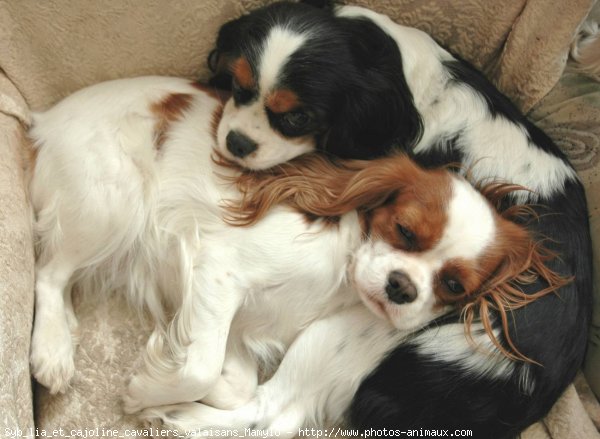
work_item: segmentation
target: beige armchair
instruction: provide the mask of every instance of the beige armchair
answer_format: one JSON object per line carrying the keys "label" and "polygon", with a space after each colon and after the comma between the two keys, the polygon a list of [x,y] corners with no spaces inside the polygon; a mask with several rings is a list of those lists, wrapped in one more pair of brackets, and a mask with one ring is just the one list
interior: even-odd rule
{"label": "beige armchair", "polygon": [[[261,0],[181,0],[170,2],[139,0],[72,2],[64,0],[0,0],[0,405],[0,435],[18,437],[34,432],[33,428],[52,430],[117,429],[124,435],[126,429],[141,428],[135,418],[123,416],[119,396],[149,329],[117,294],[110,297],[75,297],[76,311],[80,320],[80,345],[76,357],[77,372],[69,393],[53,396],[31,381],[28,362],[30,333],[33,316],[34,248],[31,213],[24,183],[24,133],[30,124],[32,111],[45,109],[66,95],[89,84],[115,78],[153,74],[207,78],[205,60],[221,23],[265,2]],[[508,0],[500,3],[483,0],[364,0],[356,2],[389,14],[397,21],[421,28],[484,71],[564,149],[574,163],[587,189],[596,259],[596,273],[600,270],[600,75],[582,73],[574,62],[567,63],[568,48],[595,0]],[[598,438],[599,405],[582,376],[576,391],[572,385],[543,422],[533,425],[523,436],[529,438]],[[600,396],[600,285],[597,281],[594,325],[585,371],[590,386]]]}

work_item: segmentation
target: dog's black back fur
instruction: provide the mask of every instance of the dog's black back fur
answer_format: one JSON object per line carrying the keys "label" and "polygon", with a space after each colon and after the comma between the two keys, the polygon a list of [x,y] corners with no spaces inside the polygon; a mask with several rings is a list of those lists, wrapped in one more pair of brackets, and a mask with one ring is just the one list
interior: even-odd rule
{"label": "dog's black back fur", "polygon": [[[351,425],[361,428],[409,428],[473,429],[475,437],[496,438],[513,437],[530,424],[544,416],[574,377],[583,360],[591,311],[592,259],[586,203],[583,188],[578,181],[567,181],[563,189],[544,199],[535,208],[539,216],[528,227],[541,238],[549,238],[544,244],[562,256],[549,264],[551,268],[565,277],[574,277],[573,281],[556,294],[551,294],[509,314],[510,335],[519,351],[541,365],[528,365],[532,389],[524,390],[520,364],[507,379],[492,379],[475,376],[465,369],[419,353],[414,343],[399,345],[362,384],[356,394],[349,412]],[[219,57],[252,56],[250,40],[263,36],[274,20],[286,21],[293,26],[310,26],[323,34],[293,56],[284,75],[289,84],[323,113],[325,120],[319,148],[343,158],[369,159],[387,154],[397,147],[408,151],[419,141],[422,130],[422,119],[416,108],[402,69],[402,56],[395,41],[368,19],[335,18],[329,8],[319,9],[300,4],[280,3],[226,24],[219,35],[216,50]],[[468,85],[485,98],[491,118],[503,118],[524,128],[531,144],[566,162],[565,156],[551,140],[531,122],[479,72],[458,58],[443,65],[454,80]],[[452,139],[442,139],[446,147],[443,151],[434,144],[414,157],[426,167],[462,161],[462,152],[457,146],[462,132],[457,132]],[[228,86],[227,71],[220,70],[213,82]],[[538,291],[545,286],[538,282],[524,287],[526,294]]]}
{"label": "dog's black back fur", "polygon": [[[551,269],[565,277],[573,277],[573,281],[561,289],[509,314],[509,333],[519,351],[540,364],[530,364],[529,379],[534,385],[530,394],[523,389],[520,367],[506,380],[494,380],[474,376],[452,364],[419,354],[414,344],[408,343],[397,347],[361,385],[352,404],[350,419],[355,426],[362,428],[408,428],[472,429],[475,437],[496,438],[513,438],[522,430],[545,415],[573,379],[584,358],[592,305],[592,255],[586,199],[582,185],[577,181],[567,181],[562,191],[539,201],[533,208],[538,216],[529,223],[529,228],[544,240],[544,246],[561,257],[547,263]],[[456,80],[467,84],[484,96],[492,117],[501,117],[525,128],[530,144],[566,162],[566,156],[547,135],[531,122],[479,72],[462,59],[444,64]],[[435,147],[423,154],[413,156],[426,167],[462,161],[462,152],[453,146],[458,140],[458,136],[445,143],[444,153]],[[544,284],[535,282],[522,288],[530,295],[544,288]]]}

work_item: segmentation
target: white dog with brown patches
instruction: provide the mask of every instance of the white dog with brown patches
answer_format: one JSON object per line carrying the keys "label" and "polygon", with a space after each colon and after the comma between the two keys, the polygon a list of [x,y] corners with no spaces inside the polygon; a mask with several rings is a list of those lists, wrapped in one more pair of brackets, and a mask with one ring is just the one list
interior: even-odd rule
{"label": "white dog with brown patches", "polygon": [[[215,120],[221,113],[221,102],[184,80],[168,78],[141,78],[104,83],[78,92],[43,114],[37,114],[31,135],[39,149],[30,190],[37,217],[36,228],[39,239],[36,290],[36,315],[31,354],[32,371],[37,380],[54,392],[65,391],[73,374],[73,336],[76,323],[70,302],[70,285],[77,280],[85,290],[123,288],[137,309],[147,308],[158,322],[165,322],[164,303],[177,316],[168,329],[166,341],[160,331],[151,338],[149,352],[159,355],[161,348],[181,354],[177,358],[148,357],[147,370],[132,378],[127,399],[128,412],[166,403],[195,400],[207,395],[221,376],[230,324],[242,302],[251,303],[263,294],[273,298],[270,310],[246,309],[263,327],[245,337],[267,356],[282,350],[296,335],[299,327],[321,315],[342,281],[347,257],[358,243],[360,235],[355,215],[346,217],[338,230],[322,231],[318,224],[308,224],[301,214],[279,208],[258,225],[247,230],[226,225],[221,219],[221,200],[236,198],[236,192],[220,176],[231,172],[213,163]],[[288,303],[305,304],[306,290],[319,292],[311,306],[294,321],[285,316]],[[230,360],[231,366],[245,369],[249,360],[242,355]],[[316,267],[308,255],[330,255]],[[232,356],[240,351],[237,346],[230,346]]]}

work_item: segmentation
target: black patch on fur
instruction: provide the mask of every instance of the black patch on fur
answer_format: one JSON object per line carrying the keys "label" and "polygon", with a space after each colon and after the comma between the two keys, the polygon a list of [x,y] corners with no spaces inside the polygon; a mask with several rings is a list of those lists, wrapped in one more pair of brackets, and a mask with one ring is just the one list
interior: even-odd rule
{"label": "black patch on fur", "polygon": [[491,439],[514,437],[520,430],[520,421],[531,402],[529,397],[517,391],[517,382],[482,378],[468,375],[456,365],[419,355],[414,345],[407,344],[399,347],[381,363],[378,369],[360,385],[350,411],[350,419],[353,427],[363,430],[374,429],[397,429],[402,431],[423,429],[454,430],[467,428],[473,431],[473,437]]}
{"label": "black patch on fur", "polygon": [[349,158],[369,159],[388,154],[397,148],[408,149],[418,141],[422,133],[422,122],[402,70],[402,57],[395,41],[370,20],[362,18],[338,18],[338,22],[346,33],[352,57],[352,66],[337,65],[336,71],[343,72],[343,79],[346,83],[335,103],[334,118],[323,146],[324,150],[340,157]]}
{"label": "black patch on fur", "polygon": [[508,98],[499,92],[493,84],[481,73],[470,64],[462,59],[441,62],[449,71],[454,81],[461,84],[467,84],[479,93],[485,99],[488,109],[493,117],[501,115],[513,122],[518,123],[524,118],[520,112]]}
{"label": "black patch on fur", "polygon": [[226,23],[220,30],[214,52],[209,58],[214,74],[211,85],[232,87],[227,64],[242,55],[249,61],[256,79],[261,75],[257,68],[267,35],[274,26],[281,26],[308,35],[308,39],[288,60],[280,73],[279,86],[290,89],[298,95],[303,108],[314,117],[310,133],[317,141],[318,148],[339,157],[361,159],[375,158],[387,154],[396,147],[408,148],[420,139],[422,123],[402,71],[402,59],[395,41],[369,19],[336,17],[330,8],[321,9],[302,3],[278,2],[257,10],[248,15]]}
{"label": "black patch on fur", "polygon": [[453,163],[459,164],[463,162],[463,155],[458,146],[461,136],[461,132],[455,134],[452,138],[440,140],[434,145],[419,153],[415,153],[414,151],[409,151],[409,155],[422,166],[428,169],[441,167]]}
{"label": "black patch on fur", "polygon": [[300,3],[306,4],[316,8],[329,10],[333,10],[335,2],[331,0],[301,0]]}
{"label": "black patch on fur", "polygon": [[[334,21],[332,13],[327,10],[314,7],[308,4],[282,1],[255,10],[248,14],[225,23],[219,31],[214,51],[217,55],[211,55],[213,67],[211,69],[215,74],[213,80],[223,81],[222,75],[230,75],[226,68],[228,63],[243,55],[248,60],[256,77],[261,73],[257,71],[263,46],[270,31],[277,26],[301,33],[308,31],[325,36]],[[316,53],[315,58],[318,66],[321,53]],[[223,71],[219,71],[214,66],[223,66]],[[225,60],[221,63],[214,61],[215,58]],[[337,39],[334,28],[333,38]],[[328,49],[331,44],[324,43]]]}

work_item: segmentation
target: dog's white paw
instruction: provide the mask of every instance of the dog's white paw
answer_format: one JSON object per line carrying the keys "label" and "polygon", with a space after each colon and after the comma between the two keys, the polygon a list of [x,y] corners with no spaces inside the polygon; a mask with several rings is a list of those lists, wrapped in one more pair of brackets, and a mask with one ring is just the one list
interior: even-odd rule
{"label": "dog's white paw", "polygon": [[59,393],[64,393],[68,388],[75,371],[74,360],[74,349],[70,329],[66,321],[58,322],[52,325],[44,325],[35,328],[32,341],[30,360],[32,373],[38,382],[49,389],[50,393],[54,394]]}
{"label": "dog's white paw", "polygon": [[136,413],[146,408],[162,406],[195,401],[205,396],[214,384],[214,378],[207,379],[200,374],[186,374],[183,369],[176,369],[169,371],[156,371],[152,373],[141,372],[132,376],[123,397],[125,413]]}
{"label": "dog's white paw", "polygon": [[123,396],[123,406],[125,413],[131,414],[136,413],[147,407],[151,406],[151,403],[146,401],[146,394],[152,390],[147,386],[151,383],[144,383],[143,378],[139,375],[132,375],[130,378]]}
{"label": "dog's white paw", "polygon": [[[179,398],[185,396],[178,389],[183,384],[168,376],[155,379],[150,375],[143,373],[139,373],[132,376],[131,377],[126,387],[126,390],[123,396],[123,406],[126,413],[133,414],[147,408],[161,406],[180,402]],[[164,377],[164,381],[160,379]]]}

